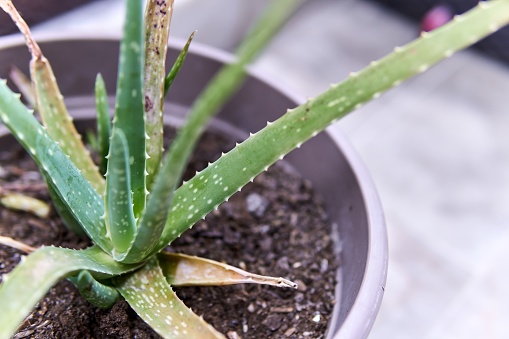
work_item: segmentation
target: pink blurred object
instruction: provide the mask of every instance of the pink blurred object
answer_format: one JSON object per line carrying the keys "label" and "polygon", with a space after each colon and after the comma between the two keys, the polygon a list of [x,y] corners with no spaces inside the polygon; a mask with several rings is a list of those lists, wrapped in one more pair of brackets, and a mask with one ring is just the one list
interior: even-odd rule
{"label": "pink blurred object", "polygon": [[421,22],[421,30],[427,32],[435,29],[445,24],[450,21],[453,17],[453,13],[450,7],[443,5],[437,5],[427,12],[423,18]]}

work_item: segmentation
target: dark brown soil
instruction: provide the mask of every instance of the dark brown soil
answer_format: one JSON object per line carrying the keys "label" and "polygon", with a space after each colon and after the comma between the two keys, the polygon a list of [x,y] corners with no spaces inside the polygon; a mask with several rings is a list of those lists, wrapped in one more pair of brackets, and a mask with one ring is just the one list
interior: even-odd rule
{"label": "dark brown soil", "polygon": [[[181,288],[176,291],[187,305],[229,338],[323,338],[333,308],[336,265],[330,235],[330,227],[324,211],[307,182],[283,165],[276,165],[263,174],[171,245],[171,250],[205,257],[229,263],[255,273],[289,278],[299,284],[298,290],[255,285],[244,285],[221,287]],[[15,338],[159,338],[123,301],[107,311],[96,308],[83,299],[71,283],[63,281],[52,289],[25,321]],[[0,235],[8,236],[34,246],[55,244],[64,247],[81,248],[88,246],[87,240],[80,239],[67,231],[53,211],[50,219],[44,220],[28,214],[0,207]],[[20,192],[49,201],[47,192],[35,165],[22,151],[2,150],[0,154],[0,186],[2,190]],[[209,133],[202,141],[187,175],[205,167],[208,162],[216,159],[222,151],[227,151],[233,145]],[[11,271],[23,254],[19,251],[0,245],[0,275]]]}

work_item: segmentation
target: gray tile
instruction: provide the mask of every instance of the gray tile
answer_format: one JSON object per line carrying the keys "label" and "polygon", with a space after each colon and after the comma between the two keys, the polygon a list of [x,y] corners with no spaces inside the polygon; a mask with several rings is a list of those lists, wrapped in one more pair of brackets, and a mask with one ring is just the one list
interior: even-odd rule
{"label": "gray tile", "polygon": [[455,300],[449,306],[444,314],[431,330],[426,339],[484,338],[497,339],[504,339],[509,337],[509,326],[507,322],[509,315],[509,294],[506,289],[509,284],[509,271],[507,267],[507,259],[509,255],[509,238],[507,234],[491,249],[490,254],[481,270],[473,272],[475,277],[456,293]]}
{"label": "gray tile", "polygon": [[[330,83],[339,81],[347,76],[349,72],[358,70],[365,66],[371,61],[379,58],[392,51],[395,46],[404,44],[415,37],[415,31],[411,28],[383,12],[377,7],[362,1],[308,1],[308,5],[302,10],[288,23],[256,64],[260,67],[277,76],[306,95],[314,95],[325,89]],[[401,24],[406,28],[401,30]]]}
{"label": "gray tile", "polygon": [[422,338],[429,328],[435,324],[436,319],[453,300],[458,287],[466,281],[469,276],[465,271],[451,266],[449,262],[433,251],[426,242],[409,232],[393,227],[393,223],[389,218],[388,223],[389,227],[388,231],[390,242],[390,257],[398,259],[390,261],[390,268],[384,298],[379,316],[375,322],[370,338],[375,339],[390,339]]}

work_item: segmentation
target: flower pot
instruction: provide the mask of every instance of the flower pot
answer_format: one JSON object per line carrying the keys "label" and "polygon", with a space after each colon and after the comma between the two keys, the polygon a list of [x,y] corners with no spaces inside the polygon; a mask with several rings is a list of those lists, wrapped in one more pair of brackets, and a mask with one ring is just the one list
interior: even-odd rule
{"label": "flower pot", "polygon": [[[23,15],[26,21],[29,25],[33,25],[57,15],[63,13],[76,7],[90,2],[92,0],[72,0],[68,1],[50,0],[18,0],[13,3]],[[2,11],[0,14],[0,35],[17,32],[16,26],[12,21],[7,14]]]}
{"label": "flower pot", "polygon": [[[387,247],[386,232],[381,208],[371,179],[351,148],[341,135],[322,133],[285,158],[300,174],[311,181],[316,191],[322,196],[334,228],[334,234],[340,268],[337,273],[336,300],[332,320],[329,324],[327,338],[364,338],[368,335],[380,305],[386,278],[387,262]],[[80,106],[83,97],[91,95],[96,74],[100,72],[105,79],[109,94],[114,92],[117,67],[118,41],[112,38],[97,39],[73,37],[64,38],[46,37],[39,40],[42,49],[52,64],[63,94],[67,98],[72,111],[76,118],[90,114],[90,108]],[[218,115],[214,124],[220,128],[230,130],[237,135],[258,130],[296,104],[300,100],[254,70],[250,70],[251,76],[235,96]],[[203,46],[194,45],[184,67],[176,80],[169,97],[172,109],[168,119],[184,115],[195,97],[222,63],[232,60],[231,56]],[[14,64],[26,71],[29,55],[21,39],[0,40],[0,77],[5,78],[7,65]],[[170,42],[169,60],[175,60],[182,42]]]}

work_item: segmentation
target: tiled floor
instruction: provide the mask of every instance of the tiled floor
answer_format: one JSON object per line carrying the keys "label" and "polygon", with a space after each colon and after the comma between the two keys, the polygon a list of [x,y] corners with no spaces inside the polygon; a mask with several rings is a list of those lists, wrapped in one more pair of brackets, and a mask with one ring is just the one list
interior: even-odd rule
{"label": "tiled floor", "polygon": [[[509,338],[509,271],[507,260],[509,252],[509,115],[507,95],[509,88],[509,69],[469,52],[459,54],[421,76],[394,90],[345,119],[331,129],[346,133],[368,167],[378,188],[387,216],[390,247],[390,266],[385,298],[370,339],[401,338]],[[416,28],[376,6],[361,0],[311,0],[288,24],[258,63],[259,67],[271,72],[305,96],[311,96],[344,77],[349,71],[356,70],[416,36]],[[215,0],[217,12],[222,8],[230,9],[205,18],[210,26],[204,25],[204,40],[223,47],[231,47],[238,36],[238,29],[245,21],[232,14],[236,11],[245,19],[256,9],[251,1],[245,0],[242,7],[236,5],[241,1]],[[120,30],[120,16],[111,16],[123,1],[103,0],[81,13],[80,25],[74,25],[76,30],[104,32],[108,30]],[[184,37],[195,19],[186,8],[190,0],[180,4],[185,19],[172,31]],[[223,35],[208,34],[211,23],[218,18],[227,30]],[[58,29],[62,22],[76,22],[76,16],[41,26],[39,32]],[[232,7],[221,6],[229,2]]]}

